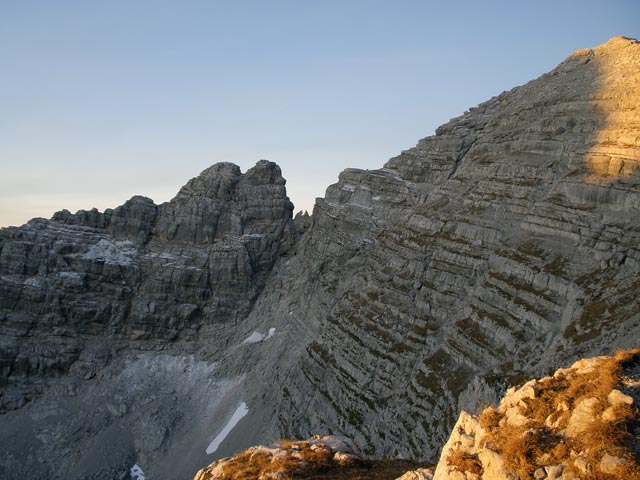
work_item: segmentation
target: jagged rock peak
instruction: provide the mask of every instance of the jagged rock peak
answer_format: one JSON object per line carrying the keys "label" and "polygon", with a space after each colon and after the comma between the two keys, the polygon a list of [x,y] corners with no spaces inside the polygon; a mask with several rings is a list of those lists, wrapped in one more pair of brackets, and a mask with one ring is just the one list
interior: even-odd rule
{"label": "jagged rock peak", "polygon": [[197,177],[190,180],[171,201],[164,205],[155,232],[162,238],[193,243],[207,243],[227,235],[264,234],[260,225],[275,219],[292,219],[293,205],[286,196],[285,181],[277,164],[266,160],[261,160],[243,175],[237,165],[230,163],[218,163],[206,169]]}
{"label": "jagged rock peak", "polygon": [[180,190],[177,197],[190,195],[214,197],[222,197],[226,194],[231,193],[227,190],[244,178],[246,182],[252,185],[285,185],[286,182],[282,175],[280,167],[276,163],[266,160],[260,160],[243,175],[239,166],[229,162],[220,162],[213,165],[202,171],[198,176],[191,179]]}
{"label": "jagged rock peak", "polygon": [[258,161],[255,166],[247,171],[246,175],[249,180],[255,184],[269,184],[286,185],[286,180],[282,177],[281,168],[275,163],[264,159]]}
{"label": "jagged rock peak", "polygon": [[88,210],[80,210],[73,214],[66,210],[56,212],[52,217],[52,221],[107,230],[116,238],[134,240],[141,244],[145,243],[153,232],[160,238],[191,243],[207,243],[228,235],[242,235],[248,233],[265,233],[254,230],[254,224],[282,219],[287,220],[292,219],[293,205],[286,196],[285,183],[280,167],[276,163],[266,160],[260,160],[243,175],[239,166],[229,162],[219,162],[202,171],[198,176],[189,180],[171,201],[156,206],[150,198],[136,195],[119,207],[101,212],[95,208]]}

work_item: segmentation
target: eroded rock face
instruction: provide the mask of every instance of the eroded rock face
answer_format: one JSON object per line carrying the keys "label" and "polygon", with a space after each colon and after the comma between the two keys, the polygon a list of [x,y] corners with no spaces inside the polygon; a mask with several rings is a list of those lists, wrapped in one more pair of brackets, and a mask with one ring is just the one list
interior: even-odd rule
{"label": "eroded rock face", "polygon": [[619,36],[598,47],[576,52],[548,74],[485,102],[450,122],[376,171],[348,169],[315,205],[311,225],[297,246],[296,255],[279,265],[248,320],[263,330],[271,325],[297,341],[279,354],[265,350],[258,364],[274,363],[273,376],[259,391],[268,395],[266,403],[278,406],[276,420],[259,435],[302,437],[321,431],[345,432],[371,455],[434,459],[460,410],[492,402],[504,386],[582,356],[635,345],[640,335],[638,292],[640,274],[640,216],[640,43]]}
{"label": "eroded rock face", "polygon": [[[95,412],[101,426],[81,434],[46,422],[34,423],[31,443],[35,445],[50,432],[67,441],[45,442],[36,461],[42,471],[29,466],[28,457],[4,447],[5,456],[0,459],[0,477],[16,478],[30,471],[51,478],[69,471],[58,457],[62,454],[71,463],[82,464],[84,444],[97,437],[100,429],[122,430],[109,441],[132,447],[112,455],[114,469],[137,451],[151,453],[171,444],[178,417],[194,416],[184,386],[174,362],[186,362],[183,375],[188,376],[188,365],[201,360],[204,354],[192,355],[205,344],[208,356],[225,349],[229,335],[247,315],[276,260],[290,248],[297,234],[292,218],[293,206],[287,197],[279,167],[272,162],[262,161],[243,175],[236,165],[216,164],[189,182],[172,201],[158,206],[146,197],[134,197],[116,210],[55,213],[52,220],[36,219],[19,228],[0,229],[0,413],[15,410],[45,394],[40,404],[0,418],[0,429],[8,435],[2,442],[11,442],[10,432],[19,427],[19,416],[36,418],[34,411],[46,404],[64,425],[65,397],[81,406],[75,417],[91,416],[97,394],[89,393],[89,384],[107,398],[119,390],[120,399],[113,411]],[[152,411],[135,413],[145,403],[120,379],[123,372],[139,364],[138,353],[162,351],[167,359],[160,362],[167,374]],[[136,424],[157,424],[158,442],[131,432]],[[213,395],[218,389],[211,387],[211,368],[198,377],[200,395]],[[155,388],[140,368],[134,368],[139,378],[130,378],[146,396]],[[94,460],[86,472],[109,476]],[[150,418],[156,409],[161,417]]]}
{"label": "eroded rock face", "polygon": [[[246,447],[283,438],[306,438],[319,433],[342,433],[354,439],[365,455],[434,460],[461,409],[493,402],[505,386],[583,356],[634,345],[639,337],[640,241],[640,44],[618,36],[600,47],[576,52],[544,76],[500,95],[454,119],[376,171],[346,169],[316,204],[312,216],[293,219],[278,166],[262,161],[244,175],[232,164],[217,164],[186,185],[172,201],[159,206],[140,196],[113,210],[55,214],[53,221],[38,220],[0,232],[0,376],[4,421],[37,417],[46,399],[47,412],[60,412],[67,391],[90,403],[87,385],[99,385],[104,395],[120,386],[121,374],[139,363],[140,349],[216,366],[214,371],[196,375],[199,396],[225,399],[205,407],[206,416],[220,428],[241,401],[249,410],[214,455],[227,455]],[[163,472],[164,479],[189,477],[162,460],[173,455],[200,468],[210,462],[203,454],[217,429],[192,435],[199,407],[187,407],[174,359],[162,359],[167,387],[144,416],[136,413],[136,424],[154,424],[150,443],[127,431],[114,437],[134,439],[119,457],[123,465],[138,460],[149,480]],[[55,477],[54,456],[79,466],[82,453],[60,440],[38,450],[39,475]],[[129,412],[141,412],[129,394],[85,434],[74,430],[74,445],[108,427],[127,425]],[[47,437],[34,419],[28,438],[65,438],[64,420],[50,420]],[[0,465],[16,465],[10,452]],[[199,453],[190,458],[184,451],[187,444]],[[156,385],[150,382],[141,390],[145,397]]]}

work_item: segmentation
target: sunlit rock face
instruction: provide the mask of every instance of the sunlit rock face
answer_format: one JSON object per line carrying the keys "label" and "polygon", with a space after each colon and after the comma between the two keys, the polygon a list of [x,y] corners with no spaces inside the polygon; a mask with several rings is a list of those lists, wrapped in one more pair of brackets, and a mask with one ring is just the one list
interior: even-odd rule
{"label": "sunlit rock face", "polygon": [[637,402],[640,395],[640,350],[619,352],[613,357],[599,357],[579,360],[570,367],[557,370],[552,376],[530,380],[518,389],[510,388],[497,406],[491,406],[476,416],[462,411],[443,450],[432,480],[514,480],[531,478],[567,480],[588,479],[640,479],[640,468],[637,461],[638,447],[634,432],[640,419]]}
{"label": "sunlit rock face", "polygon": [[[294,219],[279,167],[263,160],[244,175],[232,164],[216,164],[188,183],[171,202],[159,206],[140,196],[111,211],[58,212],[51,221],[36,219],[22,227],[0,230],[0,406],[0,478],[115,477],[137,465],[148,479],[188,478],[215,459],[254,444],[321,434],[344,434],[355,440],[363,454],[435,460],[460,410],[494,401],[505,386],[577,358],[635,344],[640,336],[638,289],[640,285],[640,176],[640,44],[620,36],[596,48],[576,52],[549,73],[473,108],[375,171],[346,169],[315,205],[313,216]],[[205,452],[243,403],[247,411],[210,456]]]}
{"label": "sunlit rock face", "polygon": [[278,415],[262,435],[304,437],[317,432],[341,432],[353,438],[369,455],[417,457],[434,460],[460,410],[492,402],[504,386],[576,358],[636,344],[640,334],[638,290],[640,286],[640,176],[636,167],[640,159],[640,43],[619,36],[596,48],[576,52],[549,73],[471,109],[375,171],[348,169],[315,205],[311,227],[298,244],[296,256],[280,264],[247,321],[288,331],[296,345],[281,350],[271,377],[254,400],[271,404]]}

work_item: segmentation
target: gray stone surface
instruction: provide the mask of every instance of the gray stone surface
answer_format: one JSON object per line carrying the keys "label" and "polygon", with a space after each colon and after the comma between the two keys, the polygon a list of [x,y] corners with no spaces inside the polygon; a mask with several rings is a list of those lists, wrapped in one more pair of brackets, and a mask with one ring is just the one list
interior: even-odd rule
{"label": "gray stone surface", "polygon": [[[262,366],[248,381],[264,384],[250,401],[272,404],[277,416],[258,436],[305,437],[318,432],[344,433],[354,439],[368,455],[416,457],[434,461],[462,406],[472,409],[492,401],[508,386],[584,356],[596,355],[635,345],[640,337],[640,307],[637,294],[640,278],[640,43],[619,37],[599,47],[575,52],[550,73],[484,103],[448,123],[376,171],[346,169],[315,205],[312,222],[290,258],[280,261],[246,322],[248,329],[276,327],[282,347],[261,350],[261,356],[231,361]],[[274,365],[265,376],[264,365]]]}
{"label": "gray stone surface", "polygon": [[[186,478],[218,456],[283,437],[304,438],[317,434],[344,434],[354,439],[365,455],[435,459],[461,409],[495,400],[504,387],[576,358],[636,345],[640,332],[638,296],[640,260],[640,44],[618,36],[600,47],[576,52],[548,74],[487,101],[454,119],[376,171],[347,169],[316,203],[312,217],[293,216],[278,166],[263,160],[244,175],[232,164],[215,164],[184,186],[173,200],[160,206],[145,197],[134,197],[116,210],[56,213],[51,221],[36,218],[24,226],[0,230],[0,409],[0,432],[14,424],[27,450],[10,447],[0,454],[2,478],[112,478],[91,461],[71,475],[65,468],[84,459],[81,444],[100,443],[101,434],[117,440],[117,469],[138,458],[148,480]],[[82,419],[118,389],[120,373],[143,352],[164,365],[184,357],[216,367],[198,377],[196,394],[219,399],[206,405],[193,404],[176,369],[168,369],[156,398],[157,415],[130,417],[140,408],[130,391],[104,411],[105,423],[84,430],[56,406],[57,440],[43,443],[41,425],[31,418],[74,397]],[[250,409],[213,456],[203,459],[205,448],[242,400]],[[14,466],[37,458],[32,475]],[[157,477],[151,465],[166,465],[168,473]],[[233,385],[220,391],[214,385]]]}
{"label": "gray stone surface", "polygon": [[[280,168],[272,162],[262,161],[243,175],[233,164],[216,164],[185,185],[171,202],[157,206],[146,197],[134,197],[116,210],[57,212],[51,220],[35,219],[21,227],[0,230],[0,414],[0,470],[2,479],[43,477],[50,478],[112,478],[112,473],[128,471],[136,459],[148,475],[165,470],[166,478],[184,478],[208,461],[204,451],[212,435],[226,412],[221,388],[236,377],[224,371],[222,383],[212,380],[214,360],[210,357],[226,349],[226,340],[248,312],[263,286],[276,259],[289,250],[297,235]],[[196,375],[191,372],[193,362],[203,362]],[[177,458],[164,460],[168,450]],[[125,374],[131,378],[129,384],[120,377]],[[14,434],[23,441],[13,443]],[[185,384],[185,378],[198,384]]]}

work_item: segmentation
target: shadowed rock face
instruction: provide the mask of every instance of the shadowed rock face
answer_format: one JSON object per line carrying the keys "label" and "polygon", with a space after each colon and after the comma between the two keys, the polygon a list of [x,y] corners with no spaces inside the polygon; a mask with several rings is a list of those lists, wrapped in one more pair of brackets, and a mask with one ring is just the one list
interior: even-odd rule
{"label": "shadowed rock face", "polygon": [[[222,389],[210,385],[211,368],[197,367],[198,360],[190,354],[205,343],[210,353],[224,348],[228,331],[247,315],[277,258],[288,250],[294,239],[293,206],[287,197],[279,166],[262,160],[244,175],[236,165],[220,164],[212,166],[182,188],[174,200],[157,206],[146,197],[135,197],[112,211],[57,212],[51,221],[36,219],[19,228],[0,229],[0,412],[21,409],[4,417],[2,443],[11,442],[12,431],[23,430],[21,447],[42,445],[36,458],[8,447],[0,461],[0,477],[41,474],[48,478],[71,471],[69,464],[82,464],[85,452],[68,452],[65,461],[55,460],[61,453],[53,448],[59,440],[40,442],[37,438],[52,436],[69,439],[57,445],[62,451],[86,443],[87,472],[107,472],[90,450],[103,448],[89,443],[110,428],[114,431],[105,441],[122,446],[107,467],[122,470],[121,462],[135,461],[135,451],[153,451],[165,443],[165,436],[193,400],[181,377],[198,378],[200,395],[216,396]],[[153,410],[163,410],[161,421],[151,418],[154,411],[135,412],[149,394],[158,397]],[[42,421],[36,411],[48,404],[56,421]],[[140,432],[156,423],[156,441],[142,440]],[[151,361],[140,351],[165,351],[180,357],[160,356]],[[70,414],[88,430],[79,434],[73,421],[65,422]],[[156,365],[157,375],[146,374],[140,365]],[[34,408],[20,409],[25,403],[39,398],[44,396]],[[126,382],[122,377],[128,371],[136,372]],[[76,413],[66,412],[73,403]],[[165,375],[162,388],[156,384]],[[107,403],[117,393],[114,405]],[[41,471],[32,466],[44,463]],[[183,372],[174,365],[185,364]]]}
{"label": "shadowed rock face", "polygon": [[[129,341],[148,339],[154,349],[159,341],[192,340],[199,330],[206,338],[208,330],[218,330],[220,324],[238,321],[246,316],[276,259],[288,249],[293,239],[292,205],[287,197],[279,167],[270,162],[261,161],[244,175],[235,164],[216,164],[190,180],[170,202],[157,206],[148,198],[136,196],[115,210],[99,211],[57,212],[51,221],[36,219],[21,227],[0,230],[0,297],[2,380],[5,384],[24,377],[52,376],[63,372],[83,358],[84,345],[93,337],[129,345]],[[83,376],[92,376],[109,357],[91,355],[90,363],[96,361],[98,365],[85,365]],[[25,398],[4,394],[0,402],[3,409],[11,409],[25,402]]]}
{"label": "shadowed rock face", "polygon": [[[634,344],[640,336],[637,292],[640,285],[640,176],[640,44],[618,36],[600,47],[576,52],[550,73],[473,108],[375,171],[347,169],[318,201],[311,219],[300,216],[294,223],[279,167],[263,160],[243,175],[235,165],[218,163],[188,183],[171,202],[157,206],[144,197],[135,197],[114,211],[58,212],[51,221],[36,219],[21,227],[0,230],[0,404],[6,413],[0,417],[0,443],[8,448],[0,459],[0,476],[11,478],[57,477],[74,470],[70,478],[121,472],[138,462],[152,479],[186,478],[218,456],[283,437],[305,438],[314,434],[343,433],[354,439],[366,454],[434,459],[460,410],[489,402],[508,384],[576,358]],[[250,409],[211,458],[203,452],[242,400]],[[116,440],[118,450],[109,450],[109,461],[99,461],[104,444]],[[80,420],[68,421],[70,407]]]}

